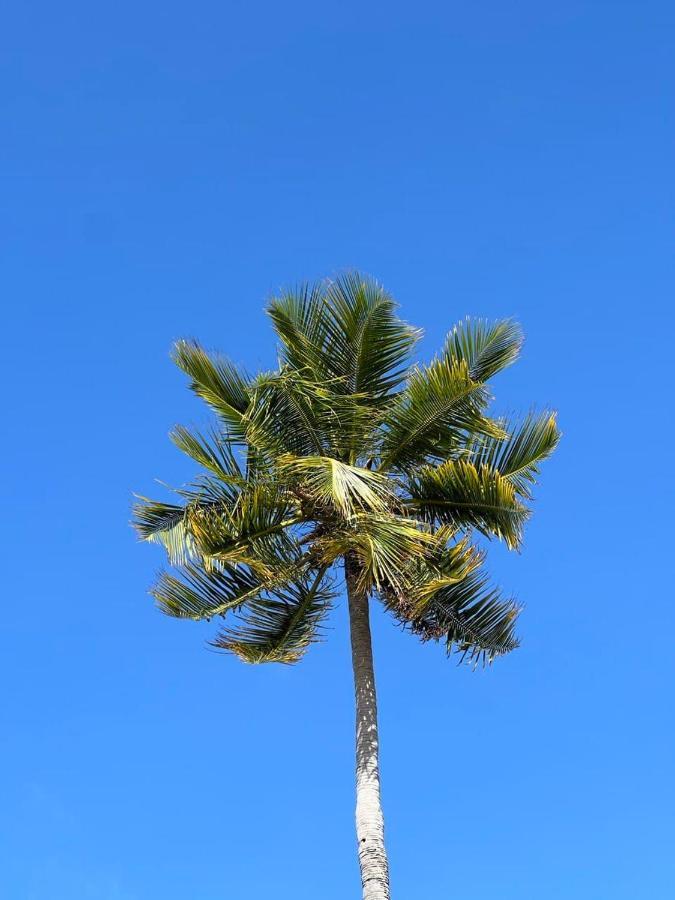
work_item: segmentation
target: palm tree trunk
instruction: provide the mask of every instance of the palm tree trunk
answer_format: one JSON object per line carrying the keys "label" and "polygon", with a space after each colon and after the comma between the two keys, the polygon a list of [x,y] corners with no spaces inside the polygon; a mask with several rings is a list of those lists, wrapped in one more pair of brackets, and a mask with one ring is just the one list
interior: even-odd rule
{"label": "palm tree trunk", "polygon": [[350,628],[356,707],[356,827],[363,896],[363,900],[390,900],[388,863],[384,842],[384,825],[380,797],[377,709],[369,616],[369,601],[367,596],[357,588],[358,572],[352,560],[345,559],[345,568],[349,608]]}

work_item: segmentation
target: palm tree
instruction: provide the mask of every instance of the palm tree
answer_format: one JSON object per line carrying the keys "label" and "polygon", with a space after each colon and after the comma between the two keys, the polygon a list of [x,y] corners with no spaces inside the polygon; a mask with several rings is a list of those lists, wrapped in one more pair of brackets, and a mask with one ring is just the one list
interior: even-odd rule
{"label": "palm tree", "polygon": [[338,574],[343,571],[348,601],[356,707],[356,830],[364,900],[381,900],[390,896],[380,795],[377,710],[369,618],[371,598],[378,598],[394,619],[422,640],[440,642],[474,664],[489,662],[519,645],[513,631],[519,606],[489,585],[479,536],[501,538],[510,549],[519,547],[539,462],[554,450],[559,436],[553,414],[530,415],[518,423],[488,416],[488,379],[517,359],[523,338],[513,322],[464,321],[450,332],[442,352],[427,366],[409,364],[420,332],[396,317],[396,304],[377,282],[355,274],[291,291],[272,300],[267,309],[280,343],[278,369],[251,376],[193,342],[179,341],[174,350],[175,363],[190,377],[191,387],[216,413],[216,424],[206,435],[177,426],[171,439],[204,470],[194,483],[177,492],[181,502],[173,504],[141,498],[135,509],[135,526],[143,539],[163,544],[174,571],[162,573],[151,592],[163,613],[182,619],[227,621],[211,643],[249,663],[295,663],[318,636],[338,590]]}

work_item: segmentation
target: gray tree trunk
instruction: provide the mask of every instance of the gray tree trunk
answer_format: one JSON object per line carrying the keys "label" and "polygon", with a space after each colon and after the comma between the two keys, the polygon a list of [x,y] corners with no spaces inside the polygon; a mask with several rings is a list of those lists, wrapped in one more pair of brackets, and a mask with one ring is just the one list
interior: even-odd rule
{"label": "gray tree trunk", "polygon": [[363,900],[390,900],[388,864],[384,841],[384,825],[380,797],[377,708],[369,617],[369,600],[357,587],[358,573],[352,560],[346,559],[345,568],[349,606],[350,628],[356,707],[356,828],[362,884]]}

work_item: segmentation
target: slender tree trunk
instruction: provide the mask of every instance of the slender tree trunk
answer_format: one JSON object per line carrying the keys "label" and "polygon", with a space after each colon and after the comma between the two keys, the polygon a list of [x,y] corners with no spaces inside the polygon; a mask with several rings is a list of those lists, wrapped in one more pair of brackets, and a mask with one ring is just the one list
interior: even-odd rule
{"label": "slender tree trunk", "polygon": [[356,827],[363,896],[363,900],[390,900],[388,863],[384,842],[384,825],[380,797],[377,708],[369,617],[369,599],[357,587],[358,572],[352,560],[345,559],[345,568],[349,607],[351,643],[356,705]]}

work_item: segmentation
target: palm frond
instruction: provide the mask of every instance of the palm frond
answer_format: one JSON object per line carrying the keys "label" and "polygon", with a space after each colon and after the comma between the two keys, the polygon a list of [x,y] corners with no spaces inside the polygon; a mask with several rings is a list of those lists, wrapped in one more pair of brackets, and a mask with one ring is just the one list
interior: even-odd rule
{"label": "palm frond", "polygon": [[180,566],[189,561],[199,561],[202,566],[210,568],[215,561],[244,564],[263,575],[282,563],[282,556],[297,553],[296,542],[290,531],[301,521],[298,516],[298,504],[283,486],[265,481],[234,485],[209,477],[203,477],[190,487],[177,491],[187,501],[183,507],[140,498],[134,509],[134,525],[142,539],[162,544],[166,549],[172,566]]}
{"label": "palm frond", "polygon": [[297,457],[285,455],[278,458],[277,467],[283,478],[297,485],[301,494],[323,509],[333,509],[346,519],[352,519],[358,511],[384,511],[388,504],[395,502],[391,481],[384,476],[364,468],[350,465],[332,457],[318,456]]}
{"label": "palm frond", "polygon": [[194,503],[187,507],[187,519],[188,527],[200,551],[205,557],[232,562],[244,562],[254,567],[258,558],[261,565],[266,565],[259,554],[269,552],[270,538],[277,552],[288,546],[288,539],[284,539],[284,531],[299,522],[296,504],[281,486],[264,484],[251,484],[238,494],[234,503]]}
{"label": "palm frond", "polygon": [[516,621],[520,608],[514,601],[503,599],[499,591],[490,587],[486,576],[480,572],[475,572],[455,584],[446,586],[434,594],[421,616],[410,622],[411,630],[423,639],[445,640],[448,653],[457,650],[466,658],[475,663],[488,662],[515,649],[519,643],[514,633]]}
{"label": "palm frond", "polygon": [[371,460],[378,455],[381,435],[380,428],[386,408],[385,403],[379,403],[369,395],[333,393],[319,411],[322,430],[326,438],[326,454],[352,464],[357,464]]}
{"label": "palm frond", "polygon": [[312,284],[305,283],[272,299],[268,305],[267,311],[273,323],[274,328],[281,342],[281,361],[295,371],[305,373],[309,371],[315,380],[324,381],[335,376],[327,347],[327,328],[325,284],[320,282]]}
{"label": "palm frond", "polygon": [[452,526],[444,525],[432,533],[423,553],[413,555],[406,560],[402,568],[398,582],[385,581],[380,588],[380,594],[383,601],[401,620],[414,621],[423,616],[426,608],[440,590],[463,580],[483,563],[484,553],[470,543],[468,537],[457,539],[457,532]]}
{"label": "palm frond", "polygon": [[214,506],[228,509],[236,504],[243,490],[258,483],[255,479],[241,484],[234,479],[222,480],[206,472],[197,475],[193,482],[181,488],[174,489],[174,492],[186,501],[186,507],[209,507]]}
{"label": "palm frond", "polygon": [[379,397],[394,389],[402,380],[410,354],[421,333],[395,316],[396,303],[375,280],[355,273],[349,273],[327,282],[301,286],[274,299],[268,305],[268,311],[281,342],[283,361],[299,372],[309,369],[317,380],[335,383],[335,391]]}
{"label": "palm frond", "polygon": [[197,564],[187,563],[177,575],[167,572],[162,572],[150,592],[163,612],[172,617],[195,620],[210,619],[215,616],[221,616],[230,610],[238,608],[244,602],[259,594],[266,584],[254,573],[240,566],[232,566],[225,563],[208,569]]}
{"label": "palm frond", "polygon": [[519,355],[523,340],[522,332],[517,323],[507,320],[492,322],[482,319],[472,319],[468,318],[455,326],[446,339],[445,355],[452,366],[462,362],[467,365],[470,378],[476,381],[484,382],[498,372],[513,363]]}
{"label": "palm frond", "polygon": [[319,383],[306,373],[285,369],[273,375],[264,376],[256,381],[244,425],[247,439],[269,465],[276,456],[289,453],[295,456],[330,456],[355,462],[359,453],[365,454],[374,449],[379,421],[378,410],[371,405],[367,396],[344,393],[335,381]]}
{"label": "palm frond", "polygon": [[[352,463],[374,454],[374,439],[388,395],[402,380],[407,360],[420,332],[399,319],[395,314],[396,304],[377,282],[354,273],[329,282],[304,286],[272,300],[268,310],[282,345],[282,364],[303,380],[313,380],[315,385],[300,384],[301,407],[311,398],[310,404],[314,411],[313,431],[321,437],[305,453],[317,455],[319,442],[323,447],[322,455],[331,455]],[[297,435],[303,431],[294,430],[298,453]],[[290,450],[288,440],[283,449]]]}
{"label": "palm frond", "polygon": [[494,536],[504,540],[510,548],[518,547],[522,537],[522,530],[529,513],[528,509],[518,500],[514,485],[496,471],[483,466],[479,469],[465,460],[451,460],[437,467],[428,466],[420,470],[410,482],[410,507],[431,522],[446,523],[460,529],[475,528],[487,536]]}
{"label": "palm frond", "polygon": [[141,540],[148,540],[159,532],[170,530],[183,521],[185,511],[184,506],[156,501],[137,495],[138,502],[133,505],[134,526]]}
{"label": "palm frond", "polygon": [[284,588],[259,597],[248,603],[240,616],[240,625],[224,630],[213,642],[213,646],[230,652],[249,663],[279,662],[289,664],[296,662],[304,653],[309,645],[317,640],[320,623],[330,608],[333,592],[324,579],[327,567],[322,567],[312,577],[308,575]]}
{"label": "palm frond", "polygon": [[181,340],[174,345],[173,360],[191,379],[190,387],[200,397],[226,422],[233,438],[243,439],[242,428],[242,418],[249,404],[249,379],[228,360],[221,356],[207,353],[197,342]]}
{"label": "palm frond", "polygon": [[296,455],[324,454],[325,440],[317,414],[317,406],[322,400],[322,388],[311,380],[288,369],[282,372],[263,376],[256,380],[252,394],[252,401],[245,420],[245,431],[249,442],[261,452],[273,458],[280,453],[292,453]]}
{"label": "palm frond", "polygon": [[355,559],[360,574],[359,589],[367,593],[385,584],[402,586],[402,578],[410,559],[425,553],[428,543],[433,540],[432,535],[412,519],[391,514],[361,513],[355,515],[350,523],[341,527],[333,527],[314,541],[313,552],[326,563],[331,563],[349,554]]}
{"label": "palm frond", "polygon": [[484,435],[477,435],[468,447],[469,457],[477,468],[486,467],[496,471],[513,485],[517,493],[527,499],[531,499],[531,486],[534,484],[539,471],[539,463],[550,455],[555,450],[560,438],[555,415],[550,413],[538,415],[530,415],[521,423],[516,425],[508,423],[504,426],[509,437],[501,440]]}
{"label": "palm frond", "polygon": [[139,537],[143,540],[163,546],[172,565],[182,565],[196,554],[194,542],[186,526],[185,519],[186,507],[162,502],[139,496],[133,507],[133,525]]}
{"label": "palm frond", "polygon": [[408,361],[421,332],[401,320],[395,313],[397,305],[388,293],[374,280],[353,272],[341,276],[329,283],[326,292],[327,347],[333,371],[344,379],[350,391],[380,397],[395,389],[403,379]]}
{"label": "palm frond", "polygon": [[239,486],[243,486],[246,482],[240,467],[233,452],[231,441],[216,429],[212,429],[210,436],[204,436],[183,426],[176,426],[170,434],[170,438],[179,449],[225,483]]}
{"label": "palm frond", "polygon": [[446,535],[440,535],[436,546],[430,547],[427,554],[416,559],[407,568],[403,587],[386,583],[380,589],[380,595],[385,605],[404,627],[424,640],[445,640],[448,653],[457,650],[474,662],[491,662],[494,658],[515,648],[518,644],[513,632],[519,608],[512,600],[503,600],[499,592],[489,586],[487,577],[482,569],[485,553],[463,539],[448,548],[442,544]]}
{"label": "palm frond", "polygon": [[386,430],[382,443],[381,469],[400,468],[416,464],[430,457],[436,458],[442,453],[447,453],[452,444],[462,440],[467,431],[500,437],[504,434],[497,424],[483,414],[490,396],[487,388],[470,377],[468,364],[464,361],[450,363],[445,359],[437,359],[426,368],[413,370],[406,387],[387,414],[385,421]]}

